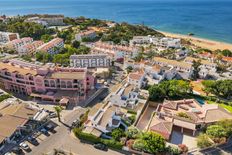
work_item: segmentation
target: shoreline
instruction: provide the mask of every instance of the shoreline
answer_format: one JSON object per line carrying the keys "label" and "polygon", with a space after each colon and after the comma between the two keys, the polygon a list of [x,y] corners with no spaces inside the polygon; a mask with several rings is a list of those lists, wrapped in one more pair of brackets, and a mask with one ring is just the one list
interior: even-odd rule
{"label": "shoreline", "polygon": [[232,44],[218,41],[210,40],[211,39],[206,39],[198,37],[185,35],[162,31],[156,30],[161,33],[162,33],[166,36],[176,38],[185,39],[189,41],[193,44],[202,48],[207,48],[205,49],[213,50],[213,51],[218,49],[223,50],[225,49],[232,50]]}

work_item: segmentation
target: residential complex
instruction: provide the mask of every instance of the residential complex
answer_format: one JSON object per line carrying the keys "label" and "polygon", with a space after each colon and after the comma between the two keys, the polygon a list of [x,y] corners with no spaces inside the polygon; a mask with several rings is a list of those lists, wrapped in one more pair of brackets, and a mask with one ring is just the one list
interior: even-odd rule
{"label": "residential complex", "polygon": [[94,78],[88,74],[86,69],[74,68],[50,68],[46,67],[38,66],[32,64],[19,61],[14,62],[0,62],[0,73],[1,71],[0,78],[1,84],[5,89],[10,91],[16,93],[33,96],[37,100],[42,100],[50,102],[57,103],[63,98],[68,98],[70,101],[70,103],[76,103],[81,100],[84,100],[88,91],[89,90],[94,88]]}
{"label": "residential complex", "polygon": [[16,39],[19,39],[19,34],[18,33],[4,32],[0,31],[0,43],[6,43],[12,41]]}
{"label": "residential complex", "polygon": [[137,56],[139,52],[137,48],[125,46],[116,45],[112,45],[108,43],[98,42],[96,43],[95,44],[93,50],[92,48],[92,53],[106,54],[110,56],[116,60],[122,60],[126,57],[133,58]]}
{"label": "residential complex", "polygon": [[44,42],[42,41],[34,41],[34,42],[24,45],[20,47],[19,46],[18,53],[20,56],[25,55],[33,55],[36,51],[36,49],[44,44]]}
{"label": "residential complex", "polygon": [[163,37],[163,38],[156,37],[150,36],[134,36],[132,40],[130,40],[130,45],[132,46],[138,44],[152,44],[156,46],[156,47],[167,48],[180,48],[181,46],[181,41],[180,39],[172,38]]}
{"label": "residential complex", "polygon": [[91,40],[96,38],[96,36],[97,36],[95,31],[91,30],[87,31],[84,31],[79,33],[75,35],[75,39],[78,41],[82,41],[82,39],[90,39]]}
{"label": "residential complex", "polygon": [[38,16],[28,18],[24,21],[28,22],[32,22],[40,24],[44,26],[63,26],[66,24],[62,21],[64,20],[64,16],[58,15],[60,16],[52,15],[47,15],[43,17],[36,17]]}
{"label": "residential complex", "polygon": [[106,54],[88,54],[86,55],[71,55],[70,58],[70,66],[75,67],[85,68],[85,67],[89,68],[106,67],[110,67],[111,65],[111,58]]}
{"label": "residential complex", "polygon": [[44,52],[48,53],[52,55],[59,53],[59,50],[64,47],[64,43],[63,39],[59,38],[55,38],[53,39],[47,43],[43,44],[42,46],[38,47],[36,51],[39,52]]}
{"label": "residential complex", "polygon": [[33,38],[27,37],[19,39],[17,39],[13,40],[9,42],[5,45],[8,49],[13,50],[18,52],[19,48],[27,44],[29,44],[33,42]]}

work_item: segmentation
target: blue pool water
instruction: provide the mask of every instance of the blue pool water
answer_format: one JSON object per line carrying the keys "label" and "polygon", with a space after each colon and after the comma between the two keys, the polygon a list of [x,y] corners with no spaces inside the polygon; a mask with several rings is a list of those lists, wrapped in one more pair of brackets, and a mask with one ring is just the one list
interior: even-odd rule
{"label": "blue pool water", "polygon": [[0,0],[0,14],[15,15],[19,14],[38,13],[61,14],[68,16],[83,16],[95,18],[114,20],[118,22],[125,21],[134,24],[139,24],[143,23],[159,30],[184,34],[193,33],[197,36],[209,39],[232,43],[232,0]]}

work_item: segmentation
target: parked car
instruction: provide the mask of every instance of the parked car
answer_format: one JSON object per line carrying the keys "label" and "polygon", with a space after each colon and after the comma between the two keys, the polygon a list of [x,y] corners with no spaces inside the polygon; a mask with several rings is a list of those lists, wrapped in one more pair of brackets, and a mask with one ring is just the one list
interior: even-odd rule
{"label": "parked car", "polygon": [[16,146],[17,147],[15,147],[11,150],[13,153],[18,154],[18,155],[23,154],[22,148],[21,150],[20,148]]}
{"label": "parked car", "polygon": [[41,133],[47,136],[51,136],[50,135],[46,129],[45,128],[41,128],[40,131]]}
{"label": "parked car", "polygon": [[3,155],[12,155],[14,154],[8,152]]}
{"label": "parked car", "polygon": [[56,133],[55,129],[54,131],[55,126],[53,124],[49,123],[50,124],[47,124],[44,128],[49,131],[53,133]]}
{"label": "parked car", "polygon": [[23,142],[18,145],[24,150],[28,152],[32,151],[31,150],[29,146],[24,142]]}
{"label": "parked car", "polygon": [[95,144],[94,143],[94,148],[101,150],[108,151],[108,148],[105,144],[99,143]]}
{"label": "parked car", "polygon": [[72,124],[72,128],[76,127],[80,127],[81,123],[80,125],[80,119],[75,119],[77,120],[74,120]]}
{"label": "parked car", "polygon": [[52,113],[49,113],[49,117],[52,118],[56,118],[57,116],[58,115],[54,112],[50,112]]}
{"label": "parked car", "polygon": [[27,141],[36,146],[40,145],[38,144],[40,143],[36,140],[37,139],[31,136],[30,135],[27,139]]}

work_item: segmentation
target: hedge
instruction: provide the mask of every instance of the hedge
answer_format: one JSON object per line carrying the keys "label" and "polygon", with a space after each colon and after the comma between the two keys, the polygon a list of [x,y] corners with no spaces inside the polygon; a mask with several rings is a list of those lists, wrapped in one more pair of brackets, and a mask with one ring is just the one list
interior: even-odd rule
{"label": "hedge", "polygon": [[1,95],[0,98],[0,102],[4,101],[4,100],[12,97],[12,96],[8,94],[3,94],[5,95]]}
{"label": "hedge", "polygon": [[118,149],[121,150],[123,146],[123,144],[114,140],[103,139],[95,136],[91,134],[82,132],[81,129],[77,128],[76,128],[74,129],[73,130],[73,131],[76,137],[77,137],[82,140],[85,140],[92,143],[102,143],[106,145],[110,148],[114,149]]}
{"label": "hedge", "polygon": [[136,114],[138,113],[136,111],[130,109],[126,112],[128,113],[137,115]]}

